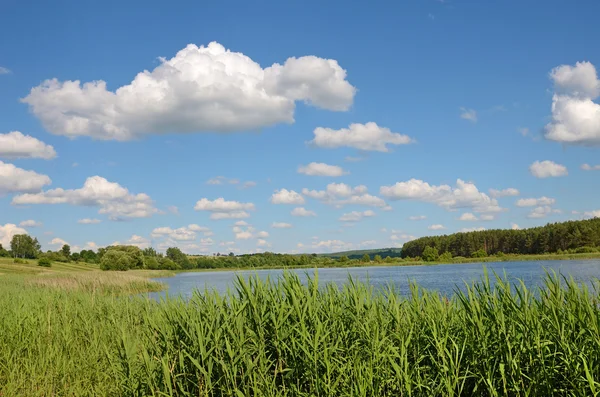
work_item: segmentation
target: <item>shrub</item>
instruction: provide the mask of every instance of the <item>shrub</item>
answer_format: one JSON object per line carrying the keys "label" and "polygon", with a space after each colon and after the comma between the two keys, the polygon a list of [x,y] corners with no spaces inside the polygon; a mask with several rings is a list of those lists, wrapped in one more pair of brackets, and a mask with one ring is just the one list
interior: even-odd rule
{"label": "shrub", "polygon": [[18,264],[25,264],[28,262],[24,259],[18,258],[14,258],[13,263]]}
{"label": "shrub", "polygon": [[429,262],[437,261],[439,259],[439,255],[438,250],[436,247],[427,246],[423,251],[422,257],[424,261]]}
{"label": "shrub", "polygon": [[479,249],[471,254],[472,257],[475,258],[481,258],[486,257],[488,256],[486,251],[483,249]]}
{"label": "shrub", "polygon": [[166,258],[161,258],[160,263],[160,269],[169,270],[178,270],[182,268],[176,263],[170,259],[165,257]]}
{"label": "shrub", "polygon": [[583,246],[585,247],[580,247],[575,250],[575,253],[593,253],[597,252],[597,249],[593,247]]}
{"label": "shrub", "polygon": [[127,270],[131,268],[131,260],[129,255],[125,252],[117,250],[108,250],[104,255],[100,263],[100,268],[103,270],[118,270],[123,271]]}
{"label": "shrub", "polygon": [[153,256],[149,257],[147,257],[145,258],[146,268],[149,269],[155,270],[160,268],[160,266],[158,260]]}
{"label": "shrub", "polygon": [[38,266],[47,267],[51,267],[52,262],[49,258],[45,257],[41,257],[38,261]]}
{"label": "shrub", "polygon": [[451,252],[447,251],[445,252],[439,256],[439,261],[444,262],[451,262],[452,260],[452,256]]}

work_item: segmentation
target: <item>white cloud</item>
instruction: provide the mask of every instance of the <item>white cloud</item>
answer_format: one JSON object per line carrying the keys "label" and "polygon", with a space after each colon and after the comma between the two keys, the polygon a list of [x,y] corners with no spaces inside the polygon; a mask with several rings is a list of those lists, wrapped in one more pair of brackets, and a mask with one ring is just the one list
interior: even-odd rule
{"label": "white cloud", "polygon": [[11,158],[9,159],[22,158],[31,158],[52,159],[56,157],[56,153],[53,147],[29,135],[25,135],[18,131],[13,131],[6,134],[0,134],[0,157]]}
{"label": "white cloud", "polygon": [[261,231],[255,235],[259,238],[265,238],[269,237],[269,233],[266,231]]}
{"label": "white cloud", "polygon": [[0,66],[0,75],[6,74],[10,74],[11,72],[11,70],[5,67]]}
{"label": "white cloud", "polygon": [[390,236],[390,240],[395,241],[402,241],[406,242],[409,241],[414,240],[417,238],[415,236],[407,234],[393,234]]}
{"label": "white cloud", "polygon": [[549,206],[538,206],[530,211],[530,212],[527,216],[528,218],[535,219],[544,218],[549,215],[555,213],[561,213],[561,211],[557,209],[553,209]]}
{"label": "white cloud", "polygon": [[245,203],[234,201],[227,201],[223,198],[218,198],[212,201],[205,198],[203,198],[195,203],[194,209],[197,211],[207,211],[211,212],[210,219],[216,220],[227,219],[237,219],[246,218],[250,216],[245,210],[254,210],[255,208],[254,203]]}
{"label": "white cloud", "polygon": [[271,227],[276,228],[291,228],[292,226],[291,224],[282,222],[276,222],[272,223]]}
{"label": "white cloud", "polygon": [[447,228],[443,225],[439,224],[433,224],[428,227],[429,230],[443,230]]}
{"label": "white cloud", "polygon": [[254,181],[245,181],[240,187],[240,189],[245,189],[253,187],[257,185],[258,184]]}
{"label": "white cloud", "polygon": [[361,220],[365,217],[372,217],[376,215],[374,211],[370,210],[367,210],[363,212],[355,211],[351,211],[353,212],[343,214],[339,219],[340,221],[345,222],[356,222]]}
{"label": "white cloud", "polygon": [[463,221],[478,221],[479,219],[478,217],[471,213],[463,213],[458,219],[458,220]]}
{"label": "white cloud", "polygon": [[480,216],[480,220],[483,221],[491,221],[495,219],[495,216],[492,214],[483,214]]}
{"label": "white cloud", "polygon": [[70,244],[66,241],[60,238],[54,238],[47,244],[52,245],[63,247],[61,246],[65,245],[69,245]]}
{"label": "white cloud", "polygon": [[245,240],[250,239],[254,237],[252,233],[248,231],[241,231],[236,233],[235,232],[235,236],[236,240]]}
{"label": "white cloud", "polygon": [[516,205],[516,206],[521,207],[547,206],[550,206],[554,204],[556,200],[554,198],[550,198],[545,196],[538,198],[526,198],[517,200]]}
{"label": "white cloud", "polygon": [[51,180],[48,176],[36,173],[37,172],[22,169],[11,164],[0,161],[0,196],[9,193],[24,193],[40,191],[44,186],[50,184]]}
{"label": "white cloud", "polygon": [[282,189],[280,190],[275,190],[275,193],[271,197],[270,201],[274,204],[290,204],[298,205],[306,203],[303,196],[293,190]]}
{"label": "white cloud", "polygon": [[42,226],[42,222],[40,222],[33,220],[26,220],[21,222],[20,222],[19,226],[24,227],[38,227]]}
{"label": "white cloud", "polygon": [[483,231],[487,229],[483,227],[474,227],[472,228],[463,228],[458,231],[464,233],[465,233],[477,231]]}
{"label": "white cloud", "polygon": [[78,223],[81,224],[97,224],[101,222],[101,220],[97,219],[85,218],[84,219],[80,219],[76,222]]}
{"label": "white cloud", "polygon": [[228,241],[226,242],[220,242],[219,245],[222,246],[232,246],[236,244],[234,241]]}
{"label": "white cloud", "polygon": [[10,243],[14,235],[24,234],[28,234],[27,230],[24,229],[14,224],[8,223],[4,225],[0,225],[0,243],[6,250],[10,249]]}
{"label": "white cloud", "polygon": [[314,211],[305,209],[304,207],[296,207],[298,208],[294,208],[291,212],[291,215],[294,216],[303,217],[307,217],[316,216],[316,214]]}
{"label": "white cloud", "polygon": [[363,240],[358,244],[360,247],[373,246],[377,244],[377,241],[375,240]]}
{"label": "white cloud", "polygon": [[338,207],[345,205],[361,205],[379,207],[386,207],[387,205],[384,200],[380,198],[367,193],[367,187],[363,185],[359,185],[353,188],[346,184],[342,183],[331,183],[327,185],[326,190],[319,191],[315,190],[303,189],[301,193],[308,197],[319,200],[324,203]]}
{"label": "white cloud", "polygon": [[484,193],[478,190],[475,184],[458,179],[454,188],[448,185],[431,185],[421,180],[413,179],[405,182],[399,182],[391,186],[382,186],[380,189],[380,194],[392,200],[413,200],[433,203],[448,210],[457,210],[463,208],[469,208],[478,213],[495,212],[499,212],[503,210],[498,204],[497,200],[490,197]]}
{"label": "white cloud", "polygon": [[477,121],[477,112],[473,109],[462,107],[460,108],[461,112],[460,117],[463,119],[468,120],[474,123],[478,122]]}
{"label": "white cloud", "polygon": [[600,218],[600,210],[595,210],[593,211],[587,211],[583,213],[584,217],[589,218]]}
{"label": "white cloud", "polygon": [[210,219],[213,220],[234,219],[242,219],[250,217],[249,213],[245,211],[235,211],[231,212],[214,212],[210,215]]}
{"label": "white cloud", "polygon": [[[206,184],[213,185],[220,185],[227,184],[236,185],[241,183],[239,179],[231,178],[227,178],[223,176],[218,176],[213,178],[212,178],[207,181]],[[256,182],[250,181],[246,181],[248,182],[244,182],[240,188],[246,188],[251,187],[256,185]]]}
{"label": "white cloud", "polygon": [[207,47],[190,44],[170,59],[160,58],[161,64],[152,71],[141,71],[130,84],[120,87],[114,92],[107,90],[107,83],[102,80],[91,82],[47,80],[33,89],[22,101],[28,104],[32,113],[40,119],[47,130],[55,134],[71,137],[90,136],[96,139],[130,140],[148,133],[249,131],[281,123],[294,123],[295,101],[302,101],[314,106],[335,111],[346,111],[352,104],[356,89],[346,81],[346,71],[334,60],[309,56],[287,59],[284,65],[275,64],[265,69],[244,54],[228,51],[220,43],[212,42]]}
{"label": "white cloud", "polygon": [[529,168],[531,174],[537,178],[559,177],[568,175],[568,170],[564,165],[558,164],[552,161],[546,160],[544,161],[535,161]]}
{"label": "white cloud", "polygon": [[420,215],[418,216],[409,216],[408,219],[412,221],[424,220],[428,218],[424,215]]}
{"label": "white cloud", "polygon": [[177,206],[172,205],[167,207],[167,211],[175,215],[179,215],[179,210]]}
{"label": "white cloud", "polygon": [[393,132],[388,128],[381,127],[372,121],[365,124],[356,123],[350,124],[349,128],[344,128],[336,130],[330,128],[318,127],[314,131],[314,139],[307,143],[322,148],[330,148],[349,147],[366,151],[370,151],[389,152],[389,145],[401,145],[413,143],[413,139],[408,136]]}
{"label": "white cloud", "polygon": [[298,167],[298,173],[307,175],[312,176],[323,176],[336,177],[344,175],[349,173],[339,166],[331,165],[323,163],[312,162],[307,165]]}
{"label": "white cloud", "polygon": [[520,226],[519,225],[515,223],[511,223],[511,229],[514,230],[520,230]]}
{"label": "white cloud", "polygon": [[552,106],[552,121],[545,128],[545,135],[547,139],[567,144],[582,145],[600,145],[600,105],[592,101],[600,95],[600,83],[594,65],[589,62],[577,62],[575,66],[562,65],[551,70],[550,77],[554,81],[555,90]]}
{"label": "white cloud", "polygon": [[334,251],[340,251],[347,250],[353,248],[353,244],[349,243],[339,240],[325,240],[321,241],[312,241],[312,249],[324,249]]}
{"label": "white cloud", "polygon": [[365,160],[365,157],[364,157],[347,156],[343,159],[347,162],[359,162]]}
{"label": "white cloud", "polygon": [[494,189],[489,189],[490,195],[491,197],[495,198],[512,196],[516,196],[520,195],[520,193],[518,189],[514,188],[507,188],[505,189],[500,190]]}
{"label": "white cloud", "polygon": [[593,165],[593,166],[586,163],[587,164],[582,164],[581,167],[582,170],[589,171],[600,170],[600,165]]}
{"label": "white cloud", "polygon": [[94,176],[86,179],[83,187],[79,189],[67,190],[61,188],[53,189],[43,192],[35,194],[23,194],[13,198],[12,203],[17,205],[36,204],[66,204],[84,206],[91,206],[100,207],[99,214],[107,214],[111,220],[116,220],[130,218],[140,218],[149,217],[158,212],[149,196],[143,193],[137,194],[131,194],[128,190],[117,183],[107,181],[106,179],[99,176]]}
{"label": "white cloud", "polygon": [[236,226],[248,226],[248,223],[246,221],[240,220],[242,221],[238,221],[233,224]]}
{"label": "white cloud", "polygon": [[263,239],[258,239],[257,242],[257,246],[266,247],[270,247],[271,245],[270,243]]}
{"label": "white cloud", "polygon": [[139,247],[137,248],[144,249],[150,247],[150,241],[147,239],[141,236],[133,234],[128,240],[127,240],[123,242],[117,241],[113,242],[111,245],[115,246],[116,245],[129,245]]}
{"label": "white cloud", "polygon": [[174,229],[170,227],[163,227],[155,228],[150,235],[154,238],[167,238],[173,241],[194,241],[197,237],[196,232],[202,232],[204,236],[213,235],[210,229],[206,227],[200,226],[196,224],[190,224],[190,225]]}

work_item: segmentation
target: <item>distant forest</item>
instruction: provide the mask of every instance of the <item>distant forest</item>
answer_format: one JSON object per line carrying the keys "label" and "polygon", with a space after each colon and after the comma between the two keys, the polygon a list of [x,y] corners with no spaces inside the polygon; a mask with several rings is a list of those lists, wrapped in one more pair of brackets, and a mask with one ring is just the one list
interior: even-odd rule
{"label": "distant forest", "polygon": [[600,244],[600,217],[588,220],[572,221],[549,224],[545,226],[519,230],[501,229],[459,233],[448,235],[424,237],[405,243],[402,249],[402,257],[422,257],[426,247],[435,248],[441,254],[448,252],[454,257],[465,257],[495,255],[500,253],[507,254],[534,254],[596,251]]}

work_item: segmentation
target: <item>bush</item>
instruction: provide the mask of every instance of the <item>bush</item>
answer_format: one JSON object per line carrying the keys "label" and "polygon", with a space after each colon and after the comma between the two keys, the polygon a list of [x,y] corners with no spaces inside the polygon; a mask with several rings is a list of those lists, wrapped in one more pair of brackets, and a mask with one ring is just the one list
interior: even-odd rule
{"label": "bush", "polygon": [[436,247],[427,246],[423,251],[422,257],[424,261],[429,262],[437,261],[439,259],[439,255],[438,250]]}
{"label": "bush", "polygon": [[583,246],[585,247],[580,247],[575,250],[575,253],[593,253],[597,252],[597,249],[593,247]]}
{"label": "bush", "polygon": [[24,259],[18,258],[14,258],[13,263],[18,264],[27,264],[27,261]]}
{"label": "bush", "polygon": [[447,251],[445,252],[439,256],[439,261],[444,262],[451,262],[452,260],[452,256],[451,252]]}
{"label": "bush", "polygon": [[158,260],[153,256],[149,257],[147,257],[145,258],[146,268],[148,269],[155,270],[160,268],[160,266]]}
{"label": "bush", "polygon": [[45,257],[41,257],[38,261],[38,266],[47,267],[51,267],[52,263],[52,262],[49,258]]}
{"label": "bush", "polygon": [[161,258],[160,263],[160,269],[167,270],[178,270],[182,268],[176,263],[170,259],[165,257],[166,258]]}
{"label": "bush", "polygon": [[483,258],[488,256],[486,251],[483,248],[472,253],[471,256],[474,258]]}
{"label": "bush", "polygon": [[116,270],[123,271],[127,270],[131,268],[131,259],[129,255],[125,252],[117,250],[108,250],[103,256],[99,266],[103,270]]}

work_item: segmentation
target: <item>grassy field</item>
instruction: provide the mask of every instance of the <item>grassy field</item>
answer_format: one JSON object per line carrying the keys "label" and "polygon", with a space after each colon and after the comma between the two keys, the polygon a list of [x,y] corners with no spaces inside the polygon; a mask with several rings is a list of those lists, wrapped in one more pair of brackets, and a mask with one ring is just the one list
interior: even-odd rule
{"label": "grassy field", "polygon": [[149,280],[149,278],[173,275],[173,272],[163,271],[141,270],[133,272],[106,272],[100,271],[97,265],[82,263],[69,263],[53,262],[50,268],[41,267],[37,265],[37,261],[29,260],[24,263],[14,263],[12,258],[0,258],[0,281],[7,283],[14,283],[39,288],[68,290],[107,294],[134,294],[146,292],[163,290],[165,285]]}
{"label": "grassy field", "polygon": [[537,295],[520,285],[515,290],[502,281],[493,288],[487,281],[473,286],[466,293],[449,299],[414,288],[412,297],[404,300],[393,293],[378,294],[361,283],[350,283],[341,291],[332,286],[319,289],[316,279],[303,286],[297,277],[289,275],[282,282],[240,281],[230,296],[196,295],[189,301],[170,300],[159,303],[141,298],[127,298],[66,288],[39,288],[17,274],[0,277],[0,396],[400,396],[597,395],[600,390],[600,308],[596,294],[571,282],[549,277],[546,289]]}

